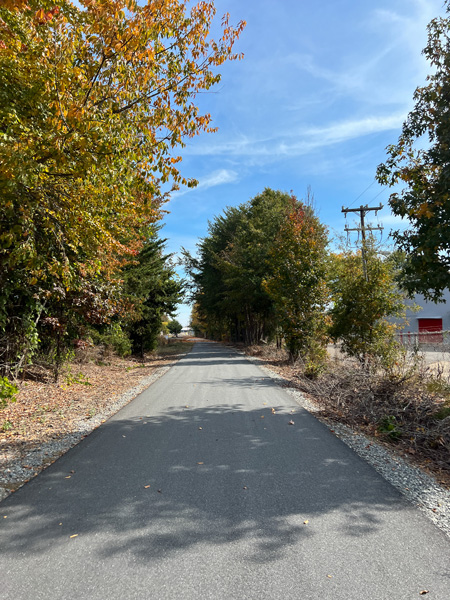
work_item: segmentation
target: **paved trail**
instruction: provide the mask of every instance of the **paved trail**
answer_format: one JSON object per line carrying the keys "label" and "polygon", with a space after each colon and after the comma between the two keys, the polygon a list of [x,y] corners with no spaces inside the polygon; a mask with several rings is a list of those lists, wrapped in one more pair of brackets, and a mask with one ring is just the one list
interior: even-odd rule
{"label": "paved trail", "polygon": [[199,343],[161,379],[43,473],[0,504],[0,596],[1,600],[124,599],[189,600],[194,599],[413,600],[425,589],[430,600],[450,599],[450,544],[447,537],[400,497],[379,475],[244,357],[216,343]]}

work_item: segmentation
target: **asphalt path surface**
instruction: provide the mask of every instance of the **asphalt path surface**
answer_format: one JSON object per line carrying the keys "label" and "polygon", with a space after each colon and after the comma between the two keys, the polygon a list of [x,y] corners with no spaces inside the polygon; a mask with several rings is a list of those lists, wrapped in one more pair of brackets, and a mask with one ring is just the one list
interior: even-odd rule
{"label": "asphalt path surface", "polygon": [[131,403],[29,483],[0,503],[0,599],[157,599],[302,599],[412,600],[428,589],[427,599],[450,599],[450,540],[412,506],[407,504],[396,490],[259,369],[236,352],[219,344],[202,342]]}

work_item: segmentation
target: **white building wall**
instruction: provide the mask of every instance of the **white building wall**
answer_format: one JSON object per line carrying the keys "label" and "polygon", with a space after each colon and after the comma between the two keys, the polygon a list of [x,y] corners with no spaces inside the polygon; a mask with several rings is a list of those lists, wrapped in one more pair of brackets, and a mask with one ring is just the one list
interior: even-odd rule
{"label": "white building wall", "polygon": [[426,300],[423,295],[419,294],[415,296],[413,300],[406,299],[406,305],[411,306],[416,305],[421,308],[417,312],[410,309],[406,310],[406,320],[400,319],[391,319],[400,325],[400,332],[407,333],[408,331],[414,333],[418,333],[418,318],[442,318],[442,325],[444,330],[450,330],[450,290],[445,290],[443,297],[444,302],[436,303]]}

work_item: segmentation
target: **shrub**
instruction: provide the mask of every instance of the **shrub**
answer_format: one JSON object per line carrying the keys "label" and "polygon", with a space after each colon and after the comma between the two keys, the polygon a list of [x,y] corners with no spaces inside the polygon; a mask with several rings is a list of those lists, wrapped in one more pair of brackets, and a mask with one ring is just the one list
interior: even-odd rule
{"label": "shrub", "polygon": [[126,332],[122,328],[119,323],[111,323],[103,332],[93,331],[91,332],[92,338],[95,344],[104,345],[106,349],[110,349],[121,357],[125,357],[131,354],[132,347],[131,342]]}
{"label": "shrub", "polygon": [[16,400],[16,394],[18,393],[18,389],[16,385],[12,383],[5,377],[0,377],[0,409],[6,407],[8,401],[15,402]]}

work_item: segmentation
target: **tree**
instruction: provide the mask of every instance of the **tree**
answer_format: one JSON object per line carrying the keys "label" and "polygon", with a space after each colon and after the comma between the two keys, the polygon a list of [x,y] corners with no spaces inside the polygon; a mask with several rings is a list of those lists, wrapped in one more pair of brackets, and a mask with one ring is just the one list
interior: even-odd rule
{"label": "tree", "polygon": [[128,266],[124,272],[124,290],[130,309],[127,328],[131,339],[134,352],[143,356],[145,351],[156,349],[158,337],[163,329],[163,320],[166,314],[174,312],[178,303],[182,300],[183,288],[183,282],[178,279],[171,261],[171,255],[164,255],[163,251],[166,240],[157,239],[158,227],[152,237],[145,244],[134,264]]}
{"label": "tree", "polygon": [[327,265],[327,256],[326,249],[328,242],[326,229],[320,222],[313,209],[313,199],[309,194],[306,202],[299,202],[294,196],[276,237],[275,242],[269,254],[267,264],[268,275],[264,283],[265,288],[274,302],[277,321],[281,328],[291,359],[295,361],[301,357],[305,365],[305,372],[312,376],[316,375],[326,354],[327,330],[325,312],[328,296],[326,281]]}
{"label": "tree", "polygon": [[170,333],[178,337],[178,335],[182,330],[182,326],[176,319],[169,321],[168,326],[167,326]]}
{"label": "tree", "polygon": [[[421,293],[427,298],[437,300],[441,298],[443,290],[450,287],[450,147],[449,143],[450,115],[448,107],[450,91],[450,16],[433,19],[428,26],[428,42],[423,52],[434,70],[427,78],[427,85],[417,88],[414,95],[415,105],[403,125],[402,132],[397,143],[388,147],[388,160],[377,168],[377,179],[382,184],[392,186],[402,181],[407,186],[400,192],[395,192],[390,196],[389,203],[394,214],[407,219],[411,226],[408,230],[395,232],[394,237],[400,249],[404,250],[407,256],[403,270],[403,285],[410,294]],[[450,1],[445,2],[447,15],[450,11]],[[424,138],[428,138],[428,145],[424,146]]]}
{"label": "tree", "polygon": [[[220,81],[220,74],[213,71],[226,60],[241,58],[231,50],[245,23],[233,28],[224,17],[222,35],[216,42],[207,36],[215,11],[213,2],[200,2],[189,10],[183,0],[149,0],[142,6],[133,0],[82,0],[76,5],[66,0],[34,0],[14,2],[3,0],[0,5],[0,290],[0,325],[3,335],[0,352],[6,369],[30,352],[30,340],[36,340],[36,326],[44,315],[59,322],[72,302],[101,288],[110,313],[118,310],[117,295],[123,266],[138,254],[152,226],[160,217],[160,209],[172,187],[196,184],[179,175],[177,148],[184,145],[184,140],[210,128],[210,114],[200,114],[194,97]],[[56,305],[60,314],[49,312]],[[102,302],[91,302],[91,306],[100,306]]]}
{"label": "tree", "polygon": [[190,326],[193,330],[196,337],[205,337],[207,329],[208,329],[207,324],[204,319],[203,320],[199,314],[198,304],[194,304],[191,311]]}
{"label": "tree", "polygon": [[267,275],[267,260],[290,202],[290,195],[280,191],[275,191],[268,188],[247,202],[236,207],[229,207],[209,225],[208,234],[198,245],[198,257],[194,258],[185,252],[185,265],[192,278],[193,286],[192,300],[197,304],[198,316],[208,324],[208,337],[219,338],[228,336],[235,341],[242,341],[248,344],[258,343],[262,338],[273,333],[275,329],[275,320],[274,303],[262,284]]}
{"label": "tree", "polygon": [[385,258],[378,256],[373,238],[368,238],[365,243],[366,276],[363,269],[360,250],[356,253],[345,249],[340,253],[333,255],[330,262],[330,284],[332,301],[330,334],[333,340],[341,343],[343,351],[368,366],[372,358],[381,359],[385,366],[390,366],[390,361],[395,352],[395,335],[396,327],[387,317],[403,317],[405,312],[404,297],[397,285],[396,257]]}

